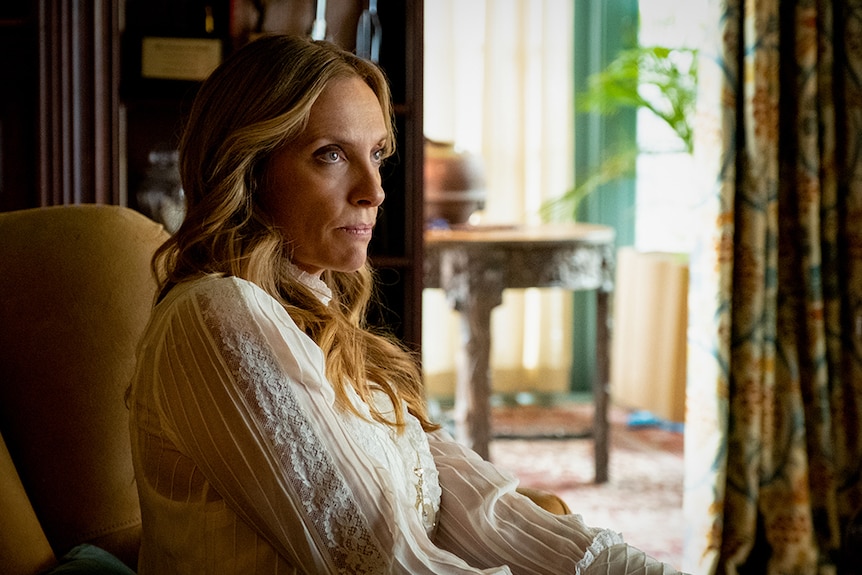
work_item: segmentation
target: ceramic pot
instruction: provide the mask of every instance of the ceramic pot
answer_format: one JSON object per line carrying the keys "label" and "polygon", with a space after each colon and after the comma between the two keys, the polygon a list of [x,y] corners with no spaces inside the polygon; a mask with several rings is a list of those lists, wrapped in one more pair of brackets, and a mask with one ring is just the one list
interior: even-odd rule
{"label": "ceramic pot", "polygon": [[456,148],[451,142],[438,142],[426,139],[425,144],[424,179],[425,221],[445,220],[449,224],[465,224],[472,213],[484,207],[486,195],[483,164],[479,156]]}

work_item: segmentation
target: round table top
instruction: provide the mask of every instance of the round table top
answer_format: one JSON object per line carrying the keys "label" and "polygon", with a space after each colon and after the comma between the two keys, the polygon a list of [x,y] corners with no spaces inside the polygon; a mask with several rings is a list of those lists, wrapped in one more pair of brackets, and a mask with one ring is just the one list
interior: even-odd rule
{"label": "round table top", "polygon": [[425,243],[431,245],[474,243],[502,244],[511,243],[593,243],[601,244],[612,243],[615,238],[615,230],[609,226],[585,223],[555,223],[551,224],[525,225],[462,225],[447,229],[427,229],[424,234]]}

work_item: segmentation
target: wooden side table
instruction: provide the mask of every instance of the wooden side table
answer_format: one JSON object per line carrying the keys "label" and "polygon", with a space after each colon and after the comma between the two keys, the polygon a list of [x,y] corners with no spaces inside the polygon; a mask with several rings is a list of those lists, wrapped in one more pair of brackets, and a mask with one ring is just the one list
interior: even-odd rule
{"label": "wooden side table", "polygon": [[456,438],[487,459],[490,436],[490,395],[491,310],[502,302],[502,291],[509,288],[556,287],[572,290],[593,290],[596,294],[596,376],[593,390],[595,409],[593,432],[595,444],[595,482],[600,483],[608,480],[608,461],[609,337],[609,297],[613,289],[615,232],[611,227],[589,224],[555,224],[536,226],[484,226],[451,230],[425,230],[424,284],[425,288],[442,288],[451,306],[461,314],[464,361],[460,363],[456,387],[455,410]]}

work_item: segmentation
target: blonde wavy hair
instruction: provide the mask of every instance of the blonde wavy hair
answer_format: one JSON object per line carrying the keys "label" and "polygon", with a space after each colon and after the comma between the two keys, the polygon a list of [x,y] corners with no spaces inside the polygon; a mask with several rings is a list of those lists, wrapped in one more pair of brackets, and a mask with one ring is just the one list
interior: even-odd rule
{"label": "blonde wavy hair", "polygon": [[[161,295],[180,282],[210,274],[239,277],[255,283],[279,301],[300,328],[318,344],[325,354],[327,373],[342,407],[358,414],[345,393],[349,385],[370,405],[373,418],[400,430],[405,422],[401,400],[427,431],[439,427],[428,419],[418,363],[413,354],[393,337],[370,328],[364,317],[374,294],[374,276],[368,264],[354,273],[324,271],[323,279],[334,292],[330,305],[325,305],[281,264],[288,257],[283,238],[257,202],[258,191],[265,185],[268,160],[275,151],[301,134],[306,127],[312,105],[334,78],[359,77],[369,85],[380,102],[388,134],[384,153],[394,154],[395,140],[391,97],[385,74],[375,65],[327,42],[274,34],[257,39],[235,52],[202,84],[193,103],[180,145],[180,172],[187,203],[187,215],[177,232],[156,252],[152,263],[161,283]],[[389,395],[396,409],[392,420],[377,411],[370,395],[377,390]]]}

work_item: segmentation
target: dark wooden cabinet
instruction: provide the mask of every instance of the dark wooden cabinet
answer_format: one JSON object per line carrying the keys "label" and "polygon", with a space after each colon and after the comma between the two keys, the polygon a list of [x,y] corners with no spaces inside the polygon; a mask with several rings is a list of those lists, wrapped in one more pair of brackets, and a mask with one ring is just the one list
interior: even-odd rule
{"label": "dark wooden cabinet", "polygon": [[[88,203],[114,203],[140,209],[135,195],[148,175],[152,151],[176,149],[186,113],[198,85],[197,81],[141,78],[141,40],[142,36],[209,38],[220,42],[224,56],[258,32],[309,33],[315,14],[315,0],[60,0],[34,0],[3,4],[0,10],[0,46],[9,57],[0,60],[0,73],[6,81],[0,95],[0,211],[59,204]],[[372,322],[385,326],[418,351],[421,339],[422,252],[423,240],[423,176],[422,89],[423,9],[422,0],[377,0],[380,34],[379,62],[390,80],[396,113],[398,152],[383,174],[386,199],[370,252],[371,260],[379,275],[382,299],[372,310]],[[367,0],[327,0],[327,37],[351,50],[355,46],[358,22]]]}
{"label": "dark wooden cabinet", "polygon": [[379,226],[370,250],[372,261],[379,272],[385,307],[379,310],[379,321],[394,328],[399,336],[418,350],[421,339],[421,320],[423,277],[423,166],[424,152],[422,94],[423,10],[421,1],[387,0],[379,2],[382,36],[380,63],[390,79],[396,112],[396,126],[398,137],[398,154],[384,180],[384,187],[387,193]]}

